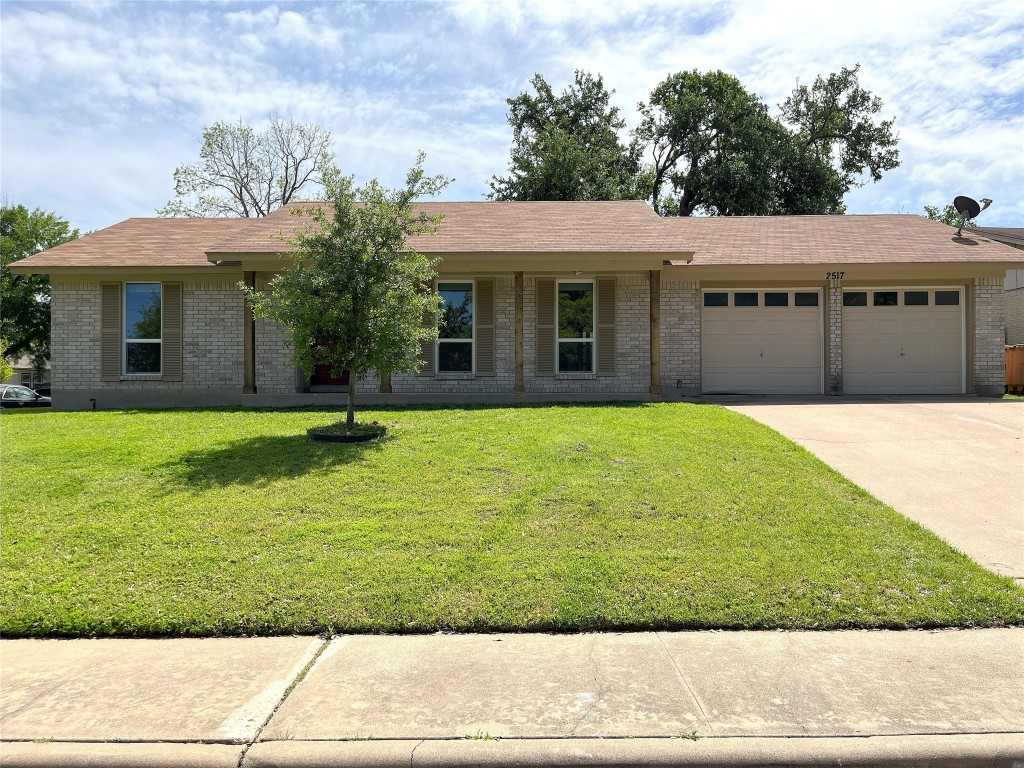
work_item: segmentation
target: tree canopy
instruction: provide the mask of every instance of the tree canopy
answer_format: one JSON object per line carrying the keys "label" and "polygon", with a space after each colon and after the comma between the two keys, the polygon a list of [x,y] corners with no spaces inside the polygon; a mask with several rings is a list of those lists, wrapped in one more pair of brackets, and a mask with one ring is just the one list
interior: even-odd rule
{"label": "tree canopy", "polygon": [[876,182],[899,162],[892,120],[873,121],[883,102],[858,85],[859,65],[824,77],[818,76],[811,87],[798,85],[781,106],[780,117],[770,115],[767,106],[733,76],[720,71],[702,73],[696,70],[673,74],[654,89],[648,102],[639,104],[641,119],[634,136],[650,151],[653,161],[652,202],[661,214],[686,216],[698,212],[714,215],[757,215],[843,213],[843,198],[851,188],[862,185],[864,174]]}
{"label": "tree canopy", "polygon": [[348,431],[354,424],[356,382],[372,370],[381,376],[418,370],[420,342],[434,340],[437,330],[424,326],[423,318],[440,310],[439,295],[431,289],[436,261],[407,246],[409,236],[433,232],[442,218],[415,210],[416,199],[437,194],[451,181],[443,176],[425,176],[421,152],[401,188],[387,189],[375,179],[357,189],[352,179],[331,166],[323,174],[324,203],[298,212],[308,220],[287,241],[295,248],[286,267],[272,279],[267,293],[242,285],[256,316],[284,324],[293,334],[295,363],[310,375],[318,365],[328,366],[333,377],[349,371]]}
{"label": "tree canopy", "polygon": [[261,217],[286,204],[306,185],[319,183],[324,172],[333,161],[331,133],[311,123],[303,124],[273,116],[265,130],[258,131],[240,119],[237,123],[216,122],[204,128],[198,162],[177,167],[174,172],[175,198],[156,212],[162,216],[202,217],[206,216]]}
{"label": "tree canopy", "polygon": [[25,355],[32,358],[35,366],[41,370],[50,356],[50,283],[47,275],[16,275],[10,271],[9,265],[31,255],[77,238],[80,231],[71,228],[69,223],[55,214],[38,209],[30,210],[23,205],[4,205],[0,209],[0,335],[7,341],[5,355],[13,359]]}
{"label": "tree canopy", "polygon": [[602,77],[576,70],[573,84],[557,95],[542,75],[536,74],[530,82],[535,94],[525,92],[507,101],[509,106],[508,121],[513,129],[513,141],[507,177],[494,176],[490,181],[490,200],[600,200],[629,199],[643,196],[638,149],[624,144],[619,135],[626,125],[617,108],[609,104],[613,93],[606,90]]}
{"label": "tree canopy", "polygon": [[721,71],[703,72],[693,70],[671,74],[654,88],[648,100],[638,105],[639,120],[628,145],[621,137],[626,124],[599,75],[576,71],[574,84],[558,95],[539,73],[531,81],[534,91],[507,100],[513,137],[508,177],[491,177],[491,200],[553,200],[648,199],[661,215],[759,215],[843,213],[845,195],[854,187],[876,180],[900,163],[892,120],[878,120],[883,102],[859,85],[859,65],[796,87],[775,114],[734,76]]}

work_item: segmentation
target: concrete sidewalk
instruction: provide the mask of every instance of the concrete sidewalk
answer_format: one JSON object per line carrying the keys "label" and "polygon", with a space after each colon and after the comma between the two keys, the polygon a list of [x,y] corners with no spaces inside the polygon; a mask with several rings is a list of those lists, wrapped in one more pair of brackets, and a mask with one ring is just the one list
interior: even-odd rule
{"label": "concrete sidewalk", "polygon": [[384,636],[183,640],[0,641],[0,761],[4,765],[191,765],[195,766],[624,765],[1002,765],[1024,768],[1024,629],[955,631],[741,632]]}

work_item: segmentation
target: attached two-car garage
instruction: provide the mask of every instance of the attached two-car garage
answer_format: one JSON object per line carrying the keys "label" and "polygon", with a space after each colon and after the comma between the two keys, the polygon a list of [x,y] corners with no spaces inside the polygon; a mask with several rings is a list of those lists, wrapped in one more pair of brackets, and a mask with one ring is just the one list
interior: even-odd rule
{"label": "attached two-car garage", "polygon": [[[965,361],[963,289],[950,286],[844,288],[842,311],[842,389],[845,394],[958,394],[965,391]],[[825,328],[822,290],[807,289],[707,289],[702,292],[702,390],[706,393],[772,394],[825,394]]]}

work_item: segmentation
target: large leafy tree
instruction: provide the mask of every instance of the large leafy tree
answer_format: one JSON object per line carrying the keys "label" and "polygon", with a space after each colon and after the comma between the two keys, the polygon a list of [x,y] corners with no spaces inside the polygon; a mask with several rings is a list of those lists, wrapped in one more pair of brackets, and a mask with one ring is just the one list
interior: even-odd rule
{"label": "large leafy tree", "polygon": [[507,101],[509,107],[508,120],[514,131],[507,177],[494,176],[490,181],[490,198],[496,200],[611,200],[644,197],[644,185],[640,177],[639,149],[622,143],[619,133],[626,127],[617,107],[610,105],[611,92],[606,89],[602,77],[576,70],[573,84],[557,95],[541,74],[535,75],[530,82],[534,92],[525,92]]}
{"label": "large leafy tree", "polygon": [[298,210],[307,219],[287,241],[294,247],[288,266],[272,279],[268,292],[255,291],[243,286],[257,316],[281,323],[293,331],[295,363],[310,375],[317,365],[327,365],[333,377],[349,371],[347,431],[353,430],[357,380],[374,370],[379,375],[416,371],[421,341],[432,341],[437,331],[423,327],[423,317],[440,309],[440,297],[430,289],[436,262],[407,245],[410,236],[433,232],[442,219],[416,210],[415,200],[438,193],[451,182],[442,176],[425,176],[421,153],[401,189],[387,189],[374,180],[360,188],[334,167],[324,170],[324,204]]}
{"label": "large leafy tree", "polygon": [[9,265],[34,254],[77,238],[80,230],[70,228],[70,223],[54,214],[38,209],[30,210],[23,205],[4,205],[0,206],[0,334],[6,341],[5,355],[13,359],[25,355],[32,357],[36,369],[41,369],[50,357],[50,283],[47,275],[16,275],[10,271]]}
{"label": "large leafy tree", "polygon": [[781,116],[771,116],[766,105],[731,75],[718,71],[704,73],[694,70],[671,75],[654,89],[648,102],[639,105],[641,119],[634,136],[652,155],[651,199],[662,215],[751,215],[843,213],[843,197],[853,187],[863,184],[865,175],[876,181],[899,162],[892,120],[874,121],[883,104],[858,84],[859,65],[816,80],[812,86],[798,86],[781,106]]}
{"label": "large leafy tree", "polygon": [[317,184],[333,160],[331,133],[312,124],[303,124],[273,116],[264,131],[258,131],[241,120],[233,124],[218,122],[204,129],[198,162],[180,166],[174,170],[175,199],[156,212],[162,216],[204,217],[209,216],[263,217],[292,200],[297,192],[310,184]]}

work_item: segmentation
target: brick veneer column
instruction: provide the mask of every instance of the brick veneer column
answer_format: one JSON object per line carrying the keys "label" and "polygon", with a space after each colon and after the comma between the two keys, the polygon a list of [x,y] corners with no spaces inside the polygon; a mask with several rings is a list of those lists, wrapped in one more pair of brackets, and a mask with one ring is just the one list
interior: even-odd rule
{"label": "brick veneer column", "polygon": [[983,395],[1001,395],[1005,389],[1004,316],[1004,282],[1002,277],[976,278],[972,287],[973,323],[973,381],[975,394]]}
{"label": "brick veneer column", "polygon": [[679,395],[695,395],[701,392],[701,320],[700,291],[698,282],[662,279],[661,288],[661,377],[664,396]]}
{"label": "brick veneer column", "polygon": [[840,281],[830,281],[827,290],[827,314],[826,318],[828,342],[828,394],[841,395],[843,386],[842,324],[842,289]]}

